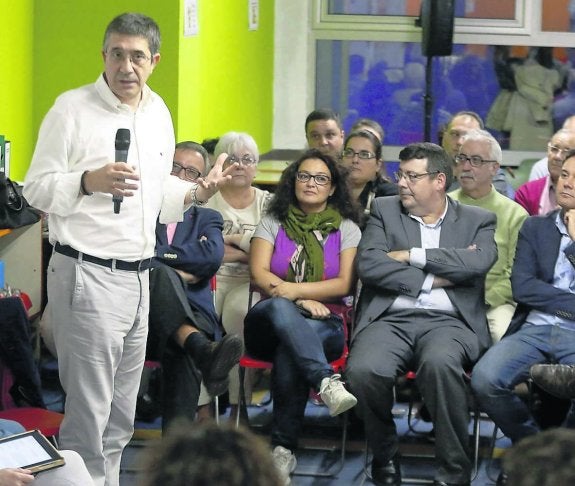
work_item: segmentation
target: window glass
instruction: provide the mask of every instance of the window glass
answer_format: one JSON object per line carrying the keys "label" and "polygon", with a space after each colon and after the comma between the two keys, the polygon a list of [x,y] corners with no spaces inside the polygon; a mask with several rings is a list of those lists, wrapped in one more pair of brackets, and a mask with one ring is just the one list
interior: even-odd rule
{"label": "window glass", "polygon": [[[328,7],[328,13],[338,15],[370,15],[393,16],[419,16],[421,5],[421,0],[329,0]],[[455,17],[462,18],[503,19],[508,20],[515,18],[516,0],[455,0]]]}
{"label": "window glass", "polygon": [[[456,112],[467,109],[476,112],[486,121],[487,128],[500,140],[502,147],[517,150],[543,151],[549,138],[569,114],[575,113],[575,81],[570,74],[569,68],[575,60],[574,49],[492,46],[454,44],[452,56],[433,57],[432,77],[430,81],[433,106],[431,121],[431,141],[439,142],[438,133],[443,124]],[[316,55],[316,107],[332,107],[341,113],[346,132],[358,118],[365,117],[378,121],[385,129],[385,145],[403,145],[424,139],[424,96],[426,92],[426,57],[421,54],[420,42],[348,41],[318,40]]]}
{"label": "window glass", "polygon": [[543,2],[542,9],[541,30],[551,32],[575,32],[575,0],[545,0]]}

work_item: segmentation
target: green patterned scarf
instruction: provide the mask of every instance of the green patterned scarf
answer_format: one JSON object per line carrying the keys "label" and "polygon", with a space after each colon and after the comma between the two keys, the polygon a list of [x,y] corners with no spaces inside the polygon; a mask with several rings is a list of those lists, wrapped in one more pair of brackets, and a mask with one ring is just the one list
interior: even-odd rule
{"label": "green patterned scarf", "polygon": [[323,277],[324,267],[323,242],[328,234],[339,229],[342,219],[341,214],[329,206],[323,212],[307,214],[290,204],[287,217],[283,225],[287,235],[301,250],[294,269],[294,265],[289,266],[287,280],[291,282],[310,282],[321,281]]}

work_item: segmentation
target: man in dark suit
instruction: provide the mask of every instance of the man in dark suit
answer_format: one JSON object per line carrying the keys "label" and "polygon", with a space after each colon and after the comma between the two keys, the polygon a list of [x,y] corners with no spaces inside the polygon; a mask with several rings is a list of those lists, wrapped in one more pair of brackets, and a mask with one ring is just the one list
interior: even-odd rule
{"label": "man in dark suit", "polygon": [[469,485],[471,472],[468,431],[469,413],[465,373],[490,344],[484,304],[484,277],[498,256],[494,236],[496,216],[480,208],[462,205],[446,196],[446,190],[451,184],[453,175],[450,157],[441,147],[430,143],[417,143],[406,146],[399,154],[400,163],[397,175],[399,196],[376,198],[358,249],[357,268],[363,286],[358,304],[357,320],[346,374],[364,420],[367,439],[373,452],[372,475],[376,485],[399,485],[401,481],[398,453],[398,441],[392,410],[396,377],[412,368],[417,374],[417,384],[429,409],[435,428],[437,462],[436,485]]}
{"label": "man in dark suit", "polygon": [[[472,386],[481,407],[495,423],[514,443],[527,436],[537,433],[539,429],[527,405],[513,391],[516,385],[527,380],[531,366],[538,363],[553,362],[568,365],[575,365],[575,151],[571,150],[563,162],[557,185],[556,196],[560,208],[544,216],[528,217],[520,230],[511,281],[514,300],[518,303],[517,310],[503,339],[489,350],[473,369]],[[501,474],[497,484],[505,484],[505,475]]]}
{"label": "man in dark suit", "polygon": [[[163,386],[162,413],[164,431],[174,418],[182,415],[194,421],[202,378],[209,394],[214,397],[227,391],[229,371],[239,360],[243,347],[242,342],[237,336],[227,335],[217,343],[212,341],[219,333],[218,319],[213,303],[210,286],[210,281],[220,266],[225,251],[222,233],[223,221],[219,213],[211,209],[193,206],[186,211],[182,222],[167,225],[156,223],[156,254],[150,275],[150,297],[149,332],[147,350],[148,358],[161,358]],[[189,181],[195,181],[208,171],[208,154],[202,146],[194,142],[181,142],[176,145],[172,174]]]}

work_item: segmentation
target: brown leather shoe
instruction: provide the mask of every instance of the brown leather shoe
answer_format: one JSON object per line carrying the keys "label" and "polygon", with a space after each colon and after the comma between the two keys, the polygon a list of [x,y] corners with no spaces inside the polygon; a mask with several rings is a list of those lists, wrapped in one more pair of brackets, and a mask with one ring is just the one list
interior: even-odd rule
{"label": "brown leather shoe", "polygon": [[530,371],[530,375],[534,383],[549,394],[562,399],[575,399],[575,365],[553,364],[536,364],[531,367]]}

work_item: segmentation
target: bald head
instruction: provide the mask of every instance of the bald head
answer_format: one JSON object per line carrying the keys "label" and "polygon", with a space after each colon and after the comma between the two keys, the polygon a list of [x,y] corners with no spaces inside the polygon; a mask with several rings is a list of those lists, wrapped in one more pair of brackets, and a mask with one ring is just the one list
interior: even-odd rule
{"label": "bald head", "polygon": [[567,118],[564,122],[562,128],[567,130],[574,131],[575,131],[575,115]]}

